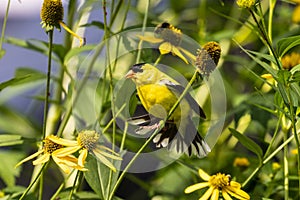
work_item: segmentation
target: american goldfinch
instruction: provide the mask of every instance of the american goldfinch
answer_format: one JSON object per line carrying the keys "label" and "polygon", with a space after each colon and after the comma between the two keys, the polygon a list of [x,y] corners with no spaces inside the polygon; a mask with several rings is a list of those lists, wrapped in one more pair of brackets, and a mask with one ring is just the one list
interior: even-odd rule
{"label": "american goldfinch", "polygon": [[[180,95],[185,89],[176,81],[155,67],[149,64],[142,63],[133,65],[132,67],[126,75],[126,78],[132,79],[136,86],[138,98],[148,114],[140,117],[136,117],[133,119],[145,118],[139,121],[138,125],[143,125],[140,129],[158,128],[159,121],[166,118],[169,112],[177,101]],[[153,140],[157,147],[167,147],[171,150],[174,149],[179,153],[184,152],[190,155],[195,154],[199,157],[206,156],[211,151],[209,146],[199,134],[192,120],[192,113],[195,112],[202,118],[206,118],[205,113],[199,105],[191,95],[187,93],[176,108],[160,131]]]}

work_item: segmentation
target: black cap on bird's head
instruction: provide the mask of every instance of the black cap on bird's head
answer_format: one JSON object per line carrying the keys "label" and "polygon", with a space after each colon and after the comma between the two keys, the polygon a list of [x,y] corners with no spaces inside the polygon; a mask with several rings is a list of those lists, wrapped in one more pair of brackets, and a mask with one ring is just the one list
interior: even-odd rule
{"label": "black cap on bird's head", "polygon": [[146,65],[144,64],[146,63],[140,63],[133,65],[125,76],[127,78],[134,78],[136,73],[140,73],[143,72],[142,66]]}

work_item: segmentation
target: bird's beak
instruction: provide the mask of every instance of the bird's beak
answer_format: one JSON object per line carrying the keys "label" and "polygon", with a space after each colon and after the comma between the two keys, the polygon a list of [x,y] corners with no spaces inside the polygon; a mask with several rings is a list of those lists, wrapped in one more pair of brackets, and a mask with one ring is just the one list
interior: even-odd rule
{"label": "bird's beak", "polygon": [[132,70],[128,71],[128,73],[124,76],[127,78],[134,78],[135,76],[135,72],[134,74],[133,70]]}

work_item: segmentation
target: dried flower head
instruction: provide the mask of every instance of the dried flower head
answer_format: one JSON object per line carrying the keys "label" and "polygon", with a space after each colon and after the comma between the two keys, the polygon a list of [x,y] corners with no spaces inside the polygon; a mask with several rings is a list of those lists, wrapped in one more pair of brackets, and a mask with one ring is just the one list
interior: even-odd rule
{"label": "dried flower head", "polygon": [[83,46],[85,43],[85,38],[80,37],[80,36],[75,33],[63,22],[63,18],[64,12],[61,0],[44,0],[41,11],[40,16],[41,16],[41,20],[42,28],[45,28],[46,32],[53,31],[55,26],[58,30],[61,30],[61,26],[74,37],[78,38],[80,44],[78,45]]}
{"label": "dried flower head", "polygon": [[179,46],[181,43],[182,39],[182,35],[181,30],[176,28],[172,25],[166,22],[165,22],[161,24],[160,24],[155,28],[154,32],[156,37],[161,38],[165,41],[170,43],[175,46]]}
{"label": "dried flower head", "polygon": [[218,63],[221,53],[221,49],[220,45],[216,42],[209,42],[205,44],[201,50],[200,48],[197,52],[196,60],[195,64],[201,74],[209,76],[212,71],[216,68],[216,66]]}
{"label": "dried flower head", "polygon": [[251,7],[255,4],[256,0],[237,0],[236,2],[239,7],[244,8],[250,8]]}
{"label": "dried flower head", "polygon": [[46,32],[48,32],[54,29],[54,27],[60,30],[60,23],[63,19],[64,11],[61,0],[44,0],[40,14],[42,22],[41,21],[42,27],[46,29]]}
{"label": "dried flower head", "polygon": [[182,41],[182,35],[181,30],[180,30],[176,28],[172,25],[166,22],[165,22],[161,24],[160,24],[155,28],[154,33],[150,33],[154,36],[146,36],[138,35],[139,38],[143,41],[144,41],[155,44],[159,44],[158,48],[160,52],[162,55],[171,53],[173,55],[178,57],[186,63],[190,63],[187,58],[188,58],[192,61],[195,61],[195,55],[194,55],[187,50],[181,47],[180,45]]}

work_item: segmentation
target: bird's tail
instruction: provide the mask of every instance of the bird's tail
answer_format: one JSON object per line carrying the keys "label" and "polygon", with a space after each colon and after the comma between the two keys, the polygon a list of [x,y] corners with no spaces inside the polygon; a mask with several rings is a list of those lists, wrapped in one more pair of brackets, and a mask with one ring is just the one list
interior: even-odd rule
{"label": "bird's tail", "polygon": [[209,146],[203,138],[202,138],[197,130],[194,125],[191,119],[187,119],[188,121],[188,125],[183,128],[180,128],[180,132],[178,129],[176,125],[177,124],[170,123],[166,123],[165,127],[164,127],[158,135],[153,140],[157,147],[166,147],[170,150],[174,150],[179,153],[183,153],[183,152],[189,155],[189,156],[193,155],[197,155],[199,157],[203,157],[207,155],[211,150]]}

